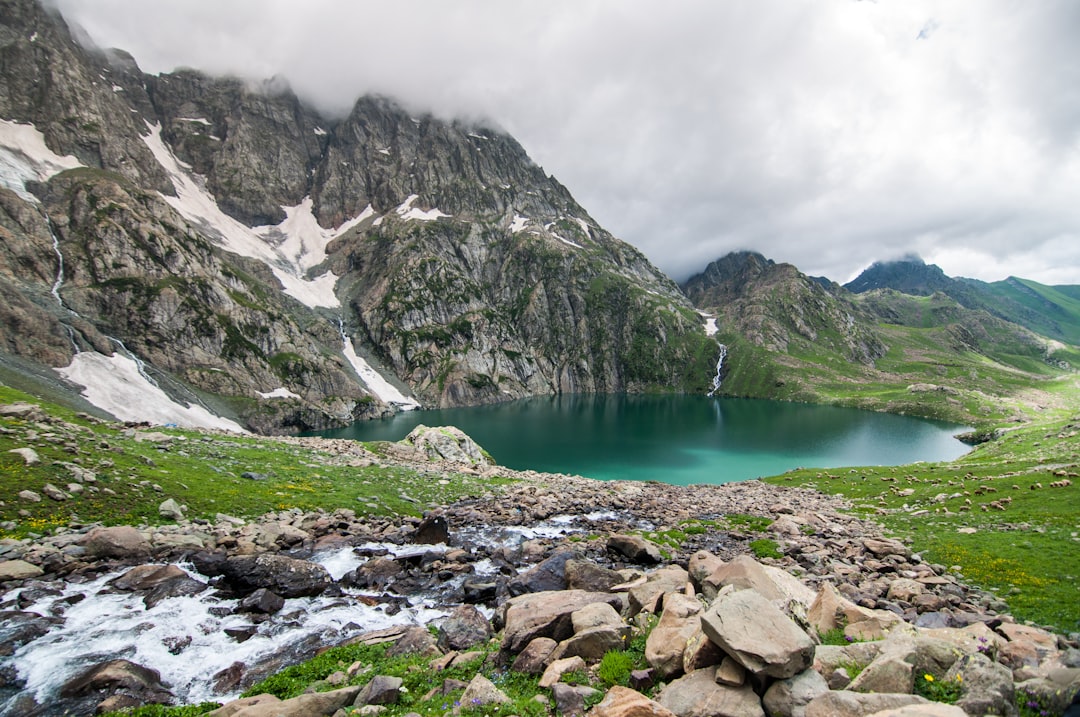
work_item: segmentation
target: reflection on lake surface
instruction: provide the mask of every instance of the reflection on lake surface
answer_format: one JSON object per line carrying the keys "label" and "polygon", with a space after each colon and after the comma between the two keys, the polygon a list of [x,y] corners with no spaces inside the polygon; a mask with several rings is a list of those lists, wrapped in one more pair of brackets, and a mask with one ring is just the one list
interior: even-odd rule
{"label": "reflection on lake surface", "polygon": [[578,474],[600,479],[658,480],[674,484],[721,483],[779,474],[795,467],[829,467],[872,465],[897,465],[921,461],[948,461],[963,455],[969,447],[952,437],[962,426],[903,416],[827,406],[750,399],[710,398],[702,396],[665,396],[582,395],[533,398],[491,406],[402,413],[385,420],[363,422],[317,435],[366,441],[403,439],[417,424],[458,426],[503,464],[512,468]]}

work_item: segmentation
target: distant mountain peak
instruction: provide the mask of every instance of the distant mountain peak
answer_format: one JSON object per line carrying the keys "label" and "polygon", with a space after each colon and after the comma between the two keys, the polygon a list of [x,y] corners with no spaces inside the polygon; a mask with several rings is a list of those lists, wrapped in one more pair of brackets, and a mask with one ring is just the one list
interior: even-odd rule
{"label": "distant mountain peak", "polygon": [[854,293],[863,293],[876,289],[890,288],[911,295],[926,296],[950,288],[955,280],[947,276],[941,268],[933,264],[928,264],[916,254],[909,253],[896,260],[886,261],[876,261],[843,287]]}

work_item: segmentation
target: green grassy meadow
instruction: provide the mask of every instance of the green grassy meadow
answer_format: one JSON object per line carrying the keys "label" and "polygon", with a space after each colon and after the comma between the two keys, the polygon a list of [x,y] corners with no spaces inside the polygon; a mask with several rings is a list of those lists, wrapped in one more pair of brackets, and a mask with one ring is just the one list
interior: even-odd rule
{"label": "green grassy meadow", "polygon": [[802,470],[767,479],[769,483],[810,487],[851,499],[855,513],[878,521],[894,536],[905,541],[929,561],[949,566],[968,583],[991,590],[1007,603],[1015,617],[1066,632],[1080,632],[1080,477],[1080,389],[1075,378],[1046,385],[1050,400],[1034,421],[1009,427],[1000,438],[980,445],[954,463],[916,464],[892,468],[867,467],[828,471]]}

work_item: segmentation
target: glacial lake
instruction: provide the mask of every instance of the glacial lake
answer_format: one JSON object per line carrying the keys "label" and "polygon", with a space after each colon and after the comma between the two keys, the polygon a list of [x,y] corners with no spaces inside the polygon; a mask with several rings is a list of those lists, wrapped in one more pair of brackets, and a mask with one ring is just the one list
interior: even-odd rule
{"label": "glacial lake", "polygon": [[673,484],[722,483],[776,475],[797,467],[818,468],[901,464],[955,460],[971,448],[953,436],[968,429],[958,425],[862,410],[775,401],[697,396],[576,395],[526,399],[490,406],[405,412],[383,420],[359,422],[343,429],[318,432],[322,436],[363,441],[402,440],[417,424],[458,426],[487,450],[500,465],[522,470],[577,474],[603,480],[656,480]]}

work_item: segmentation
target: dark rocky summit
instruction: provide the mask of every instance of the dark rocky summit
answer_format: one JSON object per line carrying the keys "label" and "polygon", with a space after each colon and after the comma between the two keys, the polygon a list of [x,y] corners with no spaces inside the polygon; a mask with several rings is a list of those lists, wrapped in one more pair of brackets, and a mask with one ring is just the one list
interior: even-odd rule
{"label": "dark rocky summit", "polygon": [[205,405],[259,432],[287,432],[342,424],[387,412],[397,399],[358,370],[351,349],[395,385],[429,407],[477,404],[551,393],[703,388],[717,350],[685,296],[639,252],[611,236],[509,136],[489,126],[411,114],[386,97],[362,97],[344,119],[321,116],[279,82],[252,83],[184,70],[158,76],[144,75],[126,53],[85,47],[74,40],[61,18],[34,0],[11,0],[0,11],[0,154],[13,168],[0,190],[0,360],[25,381],[41,382],[42,367],[67,367],[80,351],[129,356],[177,402]]}

